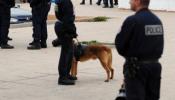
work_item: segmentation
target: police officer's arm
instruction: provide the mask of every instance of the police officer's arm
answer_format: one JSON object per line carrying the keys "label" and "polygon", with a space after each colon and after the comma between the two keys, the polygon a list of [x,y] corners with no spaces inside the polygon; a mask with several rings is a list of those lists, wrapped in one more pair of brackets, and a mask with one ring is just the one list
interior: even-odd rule
{"label": "police officer's arm", "polygon": [[61,20],[63,16],[63,15],[59,9],[59,6],[62,6],[59,4],[55,4],[55,15],[58,20]]}
{"label": "police officer's arm", "polygon": [[31,7],[35,6],[39,4],[40,0],[28,0],[28,2],[29,2]]}
{"label": "police officer's arm", "polygon": [[63,8],[64,12],[63,17],[64,15],[63,20],[65,25],[68,24],[73,24],[75,20],[74,10],[73,5],[71,1],[72,0],[65,0],[63,4]]}
{"label": "police officer's arm", "polygon": [[119,54],[125,57],[126,55],[127,57],[127,50],[129,46],[129,41],[130,43],[131,36],[135,27],[135,23],[136,24],[134,19],[131,15],[131,17],[128,17],[124,22],[121,28],[121,30],[117,35],[115,41],[115,45]]}

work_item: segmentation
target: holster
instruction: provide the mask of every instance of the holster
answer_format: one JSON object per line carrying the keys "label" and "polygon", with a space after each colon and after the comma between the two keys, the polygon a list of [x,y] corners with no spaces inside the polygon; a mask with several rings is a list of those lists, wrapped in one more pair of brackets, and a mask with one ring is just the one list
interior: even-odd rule
{"label": "holster", "polygon": [[139,68],[139,63],[137,58],[133,57],[129,58],[127,58],[125,63],[123,72],[125,77],[131,78],[135,78],[138,71],[140,67]]}
{"label": "holster", "polygon": [[136,76],[139,69],[140,69],[140,65],[142,64],[146,64],[157,63],[159,62],[157,58],[142,58],[132,57],[128,57],[130,58],[126,58],[126,62],[125,63],[123,72],[125,77],[134,78],[136,77],[134,76]]}

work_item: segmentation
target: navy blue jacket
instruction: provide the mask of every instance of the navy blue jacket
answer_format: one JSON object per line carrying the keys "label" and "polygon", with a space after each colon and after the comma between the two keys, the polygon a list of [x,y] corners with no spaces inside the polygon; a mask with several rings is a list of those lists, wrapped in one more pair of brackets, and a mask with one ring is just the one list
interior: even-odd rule
{"label": "navy blue jacket", "polygon": [[0,0],[0,6],[9,7],[10,8],[15,6],[15,0]]}
{"label": "navy blue jacket", "polygon": [[[57,6],[57,10],[56,8],[55,14],[57,18],[61,23],[61,29],[57,27],[60,26],[58,23],[57,23],[55,28],[57,36],[59,37],[63,37],[68,36],[72,38],[76,38],[77,37],[76,28],[75,23],[74,25],[75,18],[73,5],[71,1],[72,0],[56,0],[55,2]],[[58,30],[59,29],[61,30]]]}
{"label": "navy blue jacket", "polygon": [[58,6],[58,12],[55,12],[55,14],[58,20],[59,20],[65,25],[69,25],[74,23],[75,19],[74,10],[73,5],[71,1],[72,0],[56,0],[56,2],[55,2]]}
{"label": "navy blue jacket", "polygon": [[52,0],[28,0],[28,4],[29,2],[31,7],[38,6],[40,4],[45,4],[51,1]]}
{"label": "navy blue jacket", "polygon": [[164,42],[163,33],[164,35],[163,26],[159,18],[146,8],[144,8],[137,12],[135,13],[137,14],[128,17],[124,22],[121,29],[120,33],[118,33],[115,40],[115,44],[119,54],[125,57],[136,57],[145,59],[149,59],[160,58],[163,52]]}

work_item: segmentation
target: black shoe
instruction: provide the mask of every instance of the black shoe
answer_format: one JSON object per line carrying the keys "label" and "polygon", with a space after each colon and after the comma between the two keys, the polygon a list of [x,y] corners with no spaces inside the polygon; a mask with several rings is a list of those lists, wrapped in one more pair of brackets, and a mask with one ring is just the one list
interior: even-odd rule
{"label": "black shoe", "polygon": [[103,6],[103,8],[108,8],[110,6]]}
{"label": "black shoe", "polygon": [[59,78],[58,80],[58,84],[61,85],[75,85],[75,81],[73,80],[71,80],[66,77],[64,78]]}
{"label": "black shoe", "polygon": [[83,2],[81,2],[80,5],[85,5],[85,3]]}
{"label": "black shoe", "polygon": [[110,8],[114,8],[114,6],[110,6]]}
{"label": "black shoe", "polygon": [[8,44],[1,44],[0,47],[1,45],[1,49],[13,49],[15,47]]}
{"label": "black shoe", "polygon": [[30,44],[29,42],[29,45],[33,45],[34,43],[34,42],[33,40]]}
{"label": "black shoe", "polygon": [[53,47],[57,47],[61,45],[61,43],[59,39],[58,38],[52,41],[52,43]]}
{"label": "black shoe", "polygon": [[29,44],[30,45],[26,48],[29,50],[37,50],[41,49],[41,47],[40,43],[33,43]]}
{"label": "black shoe", "polygon": [[114,5],[118,5],[118,3],[114,3]]}
{"label": "black shoe", "polygon": [[44,42],[39,43],[41,44],[41,48],[47,48],[47,44],[48,43]]}
{"label": "black shoe", "polygon": [[[40,42],[41,48],[47,48],[47,46],[46,42]],[[35,43],[36,42],[33,42],[29,43],[29,45],[34,45]]]}
{"label": "black shoe", "polygon": [[77,80],[77,78],[78,77],[69,75],[68,78],[68,79],[73,80]]}
{"label": "black shoe", "polygon": [[7,40],[12,41],[12,38],[8,37],[7,36]]}
{"label": "black shoe", "polygon": [[96,3],[98,6],[101,5],[99,2]]}

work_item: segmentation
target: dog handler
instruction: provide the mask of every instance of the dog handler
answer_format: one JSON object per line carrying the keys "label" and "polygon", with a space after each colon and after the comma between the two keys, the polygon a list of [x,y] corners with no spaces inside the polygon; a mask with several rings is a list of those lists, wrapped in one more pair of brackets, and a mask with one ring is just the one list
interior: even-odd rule
{"label": "dog handler", "polygon": [[124,75],[126,90],[126,100],[159,100],[160,96],[160,92],[161,72],[161,64],[159,63],[159,59],[161,56],[163,52],[164,42],[164,35],[163,27],[162,23],[159,18],[148,9],[149,4],[151,0],[130,0],[131,10],[137,12],[133,15],[128,17],[124,22],[121,29],[120,33],[116,35],[115,44],[117,49],[120,55],[124,57],[125,58],[124,71]]}
{"label": "dog handler", "polygon": [[75,17],[73,7],[71,0],[56,0],[56,4],[55,11],[56,16],[59,21],[58,20],[55,24],[55,31],[57,35],[60,40],[61,44],[61,54],[59,63],[58,67],[59,75],[58,84],[63,85],[74,85],[75,83],[74,78],[70,76],[70,71],[73,58],[73,38],[76,38],[77,36],[75,24],[74,25]]}

